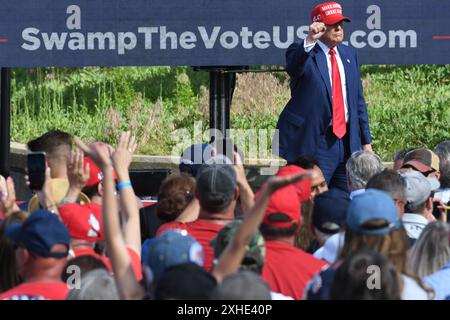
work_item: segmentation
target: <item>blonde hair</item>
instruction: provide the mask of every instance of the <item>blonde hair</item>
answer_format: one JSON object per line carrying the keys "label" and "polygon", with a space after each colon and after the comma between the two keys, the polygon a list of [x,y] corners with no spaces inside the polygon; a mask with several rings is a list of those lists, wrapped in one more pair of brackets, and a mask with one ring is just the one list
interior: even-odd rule
{"label": "blonde hair", "polygon": [[415,243],[411,250],[409,261],[409,266],[413,274],[414,274],[420,278],[427,276],[437,271],[450,260],[449,231],[447,224],[439,221],[435,221],[428,224],[423,230],[419,238]]}

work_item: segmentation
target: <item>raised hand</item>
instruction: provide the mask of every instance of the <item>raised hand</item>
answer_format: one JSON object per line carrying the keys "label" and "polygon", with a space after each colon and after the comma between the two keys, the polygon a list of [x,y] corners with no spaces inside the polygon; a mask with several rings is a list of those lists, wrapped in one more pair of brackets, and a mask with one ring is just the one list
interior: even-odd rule
{"label": "raised hand", "polygon": [[326,26],[324,23],[320,22],[314,22],[310,25],[309,29],[308,38],[307,36],[306,43],[307,45],[312,43],[316,41],[322,37],[322,36],[326,31]]}
{"label": "raised hand", "polygon": [[81,190],[89,179],[90,171],[89,163],[84,169],[84,154],[81,150],[77,149],[74,152],[73,150],[70,156],[69,155],[67,170],[69,182],[70,186],[77,189]]}
{"label": "raised hand", "polygon": [[312,170],[306,170],[304,171],[296,174],[285,176],[274,176],[268,179],[267,183],[266,184],[266,188],[270,195],[271,194],[272,194],[278,190],[288,185],[296,183],[306,179],[310,178],[312,174]]}
{"label": "raised hand", "polygon": [[75,136],[74,140],[77,146],[88,156],[92,159],[97,166],[101,169],[112,165],[111,159],[111,155],[114,150],[110,145],[100,142],[96,142],[89,145],[86,145],[82,140]]}
{"label": "raised hand", "polygon": [[5,181],[5,178],[0,175],[0,200],[5,217],[12,213],[20,210],[16,203],[16,198],[15,187],[13,179],[9,176]]}
{"label": "raised hand", "polygon": [[134,136],[129,132],[123,132],[120,137],[118,144],[111,158],[112,158],[113,165],[120,180],[127,180],[129,167],[132,161],[132,157],[137,147],[137,144]]}

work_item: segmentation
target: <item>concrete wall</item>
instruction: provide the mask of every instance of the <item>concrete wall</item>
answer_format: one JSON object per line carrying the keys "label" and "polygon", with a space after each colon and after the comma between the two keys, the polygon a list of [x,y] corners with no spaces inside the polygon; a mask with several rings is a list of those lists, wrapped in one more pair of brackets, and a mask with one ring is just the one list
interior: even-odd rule
{"label": "concrete wall", "polygon": [[[10,149],[11,147],[10,159],[11,175],[14,179],[16,187],[16,195],[18,200],[23,200],[27,199],[31,196],[31,192],[25,184],[25,170],[27,163],[26,155],[27,153],[26,145],[13,142],[11,142]],[[163,156],[156,156],[134,155],[130,170],[134,171],[135,170],[148,171],[148,175],[149,179],[152,179],[151,172],[163,169],[170,170],[171,173],[178,172],[179,157]],[[261,175],[261,169],[269,168],[270,164],[280,166],[285,165],[285,160],[253,159],[247,159],[244,161],[248,180],[254,190],[257,190],[270,175]],[[159,186],[160,181],[154,181],[158,185],[153,187],[159,190]]]}

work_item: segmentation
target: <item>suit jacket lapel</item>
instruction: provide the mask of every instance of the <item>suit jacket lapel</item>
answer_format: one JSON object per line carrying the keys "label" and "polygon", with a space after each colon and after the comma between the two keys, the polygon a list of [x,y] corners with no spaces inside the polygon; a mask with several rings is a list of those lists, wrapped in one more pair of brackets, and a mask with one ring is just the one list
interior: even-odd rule
{"label": "suit jacket lapel", "polygon": [[[352,88],[353,83],[353,79],[351,76],[350,70],[350,65],[351,61],[347,53],[345,46],[339,44],[338,49],[342,63],[344,67],[346,84],[347,97],[347,101],[349,104],[349,98],[348,100],[349,94],[349,88]],[[350,110],[350,105],[349,108]]]}
{"label": "suit jacket lapel", "polygon": [[327,91],[329,100],[331,104],[332,98],[331,100],[332,93],[330,81],[327,64],[325,53],[322,50],[319,45],[316,45],[314,49],[312,50],[315,50],[315,54],[316,62],[322,78],[326,86]]}

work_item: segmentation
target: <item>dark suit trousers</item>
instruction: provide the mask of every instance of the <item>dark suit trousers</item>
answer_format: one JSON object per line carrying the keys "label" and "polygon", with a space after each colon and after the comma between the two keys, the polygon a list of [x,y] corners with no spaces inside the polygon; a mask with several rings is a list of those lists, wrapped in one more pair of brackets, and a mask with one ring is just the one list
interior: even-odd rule
{"label": "dark suit trousers", "polygon": [[319,163],[321,169],[328,184],[329,188],[339,188],[343,190],[348,191],[346,170],[345,166],[346,162],[350,155],[349,136],[349,131],[347,125],[347,132],[343,138],[339,139],[333,134],[331,126],[326,131],[325,135],[321,137],[315,157]]}

